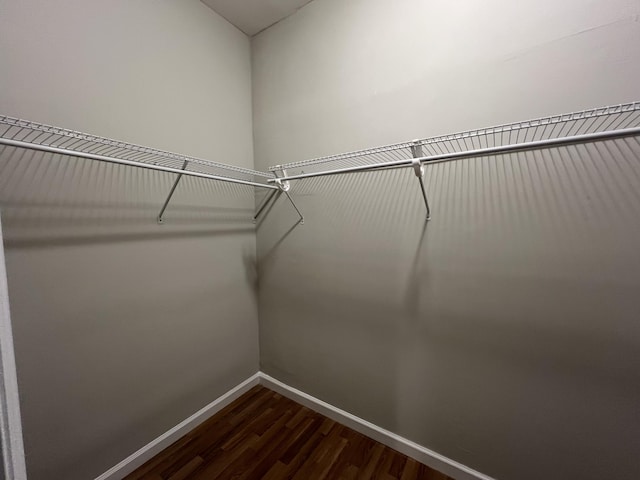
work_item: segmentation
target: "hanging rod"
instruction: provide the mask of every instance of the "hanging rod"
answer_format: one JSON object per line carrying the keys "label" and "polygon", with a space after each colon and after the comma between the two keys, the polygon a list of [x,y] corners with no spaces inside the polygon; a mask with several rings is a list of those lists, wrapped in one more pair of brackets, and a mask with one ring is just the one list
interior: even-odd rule
{"label": "hanging rod", "polygon": [[80,158],[177,174],[177,176],[157,217],[158,223],[163,223],[163,215],[181,179],[184,175],[224,182],[245,185],[277,191],[279,187],[267,183],[265,179],[275,178],[273,174],[225,164],[119,141],[75,131],[6,116],[0,116],[0,145],[76,157]]}
{"label": "hanging rod", "polygon": [[618,105],[591,109],[571,113],[540,118],[474,130],[416,140],[295,162],[269,167],[269,171],[274,172],[283,168],[289,171],[291,176],[298,174],[317,171],[330,170],[351,166],[375,164],[392,160],[404,160],[413,157],[412,148],[417,144],[422,145],[425,156],[467,151],[483,148],[514,144],[630,128],[640,127],[640,101]]}
{"label": "hanging rod", "polygon": [[[610,131],[566,137],[493,147],[435,155],[364,165],[288,176],[279,179],[285,181],[348,173],[376,170],[380,169],[401,168],[411,166],[417,161],[421,163],[436,163],[480,156],[511,153],[574,144],[614,139],[624,137],[640,135],[640,127],[627,129]],[[277,179],[269,179],[268,183],[275,183]]]}
{"label": "hanging rod", "polygon": [[324,157],[273,166],[268,169],[272,172],[288,172],[278,178],[267,179],[269,184],[316,177],[385,169],[412,167],[419,180],[427,212],[427,220],[430,216],[430,209],[424,185],[424,165],[428,164],[481,156],[503,154],[640,135],[640,102],[632,102],[520,122],[400,143]]}
{"label": "hanging rod", "polygon": [[[260,179],[274,178],[272,174],[206,160],[106,138],[71,130],[0,115],[0,144],[21,148],[47,152],[161,171],[265,188],[273,188]],[[184,168],[184,162],[188,162],[188,167]]]}
{"label": "hanging rod", "polygon": [[191,171],[136,161],[127,160],[119,158],[82,152],[45,145],[36,144],[8,139],[0,138],[0,144],[14,147],[59,154],[123,165],[171,173],[227,182],[247,185],[278,190],[275,186],[226,177]]}

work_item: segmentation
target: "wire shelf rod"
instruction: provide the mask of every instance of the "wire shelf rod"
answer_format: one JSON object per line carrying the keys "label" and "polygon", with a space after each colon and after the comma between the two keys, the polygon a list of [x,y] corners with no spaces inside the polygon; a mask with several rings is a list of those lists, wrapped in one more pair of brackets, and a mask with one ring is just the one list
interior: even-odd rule
{"label": "wire shelf rod", "polygon": [[45,145],[37,144],[4,138],[0,138],[0,144],[8,146],[64,155],[117,164],[153,170],[214,180],[230,183],[240,184],[269,189],[278,189],[278,187],[266,184],[227,177],[192,171],[188,171],[177,168],[170,167],[137,161],[95,154]]}
{"label": "wire shelf rod", "polygon": [[[0,139],[24,142],[22,147],[26,148],[24,144],[29,144],[33,146],[59,148],[71,152],[66,154],[80,157],[89,158],[86,154],[100,156],[176,169],[180,169],[186,160],[189,164],[186,174],[195,172],[216,177],[223,177],[233,180],[241,180],[262,185],[266,184],[264,179],[273,178],[273,174],[211,161],[133,144],[39,123],[0,115]],[[45,150],[35,147],[31,149]]]}
{"label": "wire shelf rod", "polygon": [[551,116],[462,132],[361,150],[289,163],[270,167],[269,171],[274,172],[283,168],[289,170],[291,175],[309,173],[320,170],[332,170],[340,168],[377,163],[386,163],[390,157],[410,158],[412,145],[421,144],[427,155],[442,155],[454,152],[458,152],[558,138],[638,127],[640,123],[640,101],[618,105],[589,109],[577,112]]}
{"label": "wire shelf rod", "polygon": [[435,163],[496,154],[503,154],[575,144],[586,143],[640,135],[640,127],[632,128],[548,139],[513,144],[482,148],[457,152],[453,152],[407,159],[328,170],[316,172],[285,176],[278,179],[269,179],[268,183],[274,183],[278,180],[285,181],[356,172],[378,170],[378,169],[407,167],[417,160],[421,163]]}

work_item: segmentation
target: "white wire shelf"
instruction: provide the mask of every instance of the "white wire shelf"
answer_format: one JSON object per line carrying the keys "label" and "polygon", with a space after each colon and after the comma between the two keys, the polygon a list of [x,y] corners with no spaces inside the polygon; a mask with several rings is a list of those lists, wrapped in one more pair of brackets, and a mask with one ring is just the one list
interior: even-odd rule
{"label": "white wire shelf", "polygon": [[640,101],[618,105],[592,109],[509,124],[417,140],[275,166],[269,168],[278,177],[267,181],[285,189],[290,189],[290,181],[316,177],[385,169],[412,167],[417,178],[426,209],[426,220],[431,219],[431,209],[424,183],[425,165],[431,163],[539,149],[640,135]]}
{"label": "white wire shelf", "polygon": [[88,134],[30,121],[0,115],[0,144],[21,148],[25,148],[113,163],[211,179],[266,188],[276,188],[266,183],[268,179],[273,178],[272,174],[183,155]]}
{"label": "white wire shelf", "polygon": [[623,104],[592,109],[520,122],[400,143],[362,150],[273,166],[268,169],[272,172],[287,172],[279,175],[283,181],[319,176],[387,168],[410,166],[417,157],[424,163],[515,151],[549,147],[564,144],[585,142],[630,135],[640,135],[640,102]]}

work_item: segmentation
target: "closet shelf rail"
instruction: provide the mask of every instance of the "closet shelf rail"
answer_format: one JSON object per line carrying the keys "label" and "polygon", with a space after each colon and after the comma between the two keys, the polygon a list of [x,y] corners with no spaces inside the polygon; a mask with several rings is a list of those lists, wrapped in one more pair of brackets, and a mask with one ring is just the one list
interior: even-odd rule
{"label": "closet shelf rail", "polygon": [[323,176],[384,169],[412,167],[419,180],[427,211],[427,219],[431,215],[423,180],[424,168],[426,164],[482,156],[503,154],[605,140],[640,135],[640,102],[629,103],[586,110],[458,133],[422,139],[274,166],[270,167],[269,171],[279,173],[278,178],[268,179],[269,183],[287,183],[293,180]]}
{"label": "closet shelf rail", "polygon": [[219,181],[245,185],[273,190],[278,190],[278,186],[270,185],[267,180],[275,177],[272,174],[197,158],[106,138],[71,130],[6,116],[0,115],[0,145],[15,147],[57,154],[178,174],[158,217],[158,222],[162,224],[164,212],[179,182],[183,175],[192,176]]}
{"label": "closet shelf rail", "polygon": [[[264,179],[274,178],[272,174],[210,161],[188,156],[124,142],[25,120],[0,115],[0,144],[59,154],[170,172],[228,182],[270,188]],[[187,167],[183,168],[186,161]]]}

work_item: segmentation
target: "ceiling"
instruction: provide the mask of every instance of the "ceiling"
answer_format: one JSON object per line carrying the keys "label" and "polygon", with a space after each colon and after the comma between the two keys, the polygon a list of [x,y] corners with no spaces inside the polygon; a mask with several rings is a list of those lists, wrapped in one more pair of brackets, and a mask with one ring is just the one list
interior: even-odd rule
{"label": "ceiling", "polygon": [[205,4],[238,28],[246,34],[252,36],[294,13],[312,0],[200,0]]}

